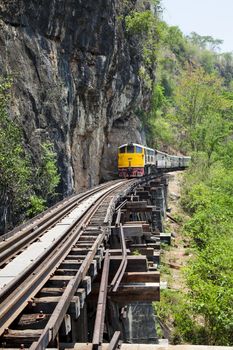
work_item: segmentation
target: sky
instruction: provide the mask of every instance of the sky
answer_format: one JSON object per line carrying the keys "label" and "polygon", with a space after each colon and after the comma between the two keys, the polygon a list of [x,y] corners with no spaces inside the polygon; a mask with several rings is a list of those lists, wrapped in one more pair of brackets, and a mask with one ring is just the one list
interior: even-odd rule
{"label": "sky", "polygon": [[220,49],[221,52],[233,52],[233,0],[162,0],[162,5],[164,9],[163,19],[170,25],[177,25],[186,36],[193,31],[201,35],[209,35],[216,39],[220,39],[224,41]]}

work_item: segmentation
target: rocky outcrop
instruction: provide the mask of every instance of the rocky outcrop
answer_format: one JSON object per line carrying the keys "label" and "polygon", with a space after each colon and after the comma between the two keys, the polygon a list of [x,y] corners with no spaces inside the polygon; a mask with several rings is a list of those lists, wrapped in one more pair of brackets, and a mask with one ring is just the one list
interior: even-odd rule
{"label": "rocky outcrop", "polygon": [[[136,109],[148,107],[148,94],[138,75],[141,59],[135,44],[126,35],[120,17],[124,1],[110,0],[0,0],[0,64],[1,74],[12,74],[14,79],[12,106],[10,111],[12,118],[17,118],[23,127],[25,140],[30,150],[36,158],[39,143],[46,140],[53,142],[58,156],[58,162],[62,177],[62,188],[63,194],[98,184],[100,180],[112,178],[116,173],[116,146],[128,141],[143,142],[140,122],[135,115]],[[132,8],[136,2],[132,0],[128,2]]]}

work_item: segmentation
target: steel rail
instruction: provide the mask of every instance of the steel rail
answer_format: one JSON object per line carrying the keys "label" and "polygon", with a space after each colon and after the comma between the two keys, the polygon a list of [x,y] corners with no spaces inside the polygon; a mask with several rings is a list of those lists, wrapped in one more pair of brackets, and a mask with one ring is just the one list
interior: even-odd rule
{"label": "steel rail", "polygon": [[116,350],[118,347],[120,342],[120,338],[121,332],[119,331],[115,331],[115,332],[108,346],[107,350]]}
{"label": "steel rail", "polygon": [[126,269],[127,265],[127,251],[126,246],[123,229],[122,224],[120,224],[120,237],[122,249],[122,259],[119,267],[110,285],[110,289],[114,292],[116,292],[122,279]]}
{"label": "steel rail", "polygon": [[[9,291],[9,286],[2,291],[2,302],[0,308],[0,334],[2,335],[5,329],[6,329],[25,307],[30,299],[34,297],[54,272],[60,264],[61,261],[65,259],[73,245],[77,243],[83,231],[82,230],[83,225],[87,223],[90,218],[94,214],[105,198],[109,193],[122,185],[122,181],[109,190],[100,198],[96,202],[83,217],[78,219],[75,223],[72,224],[66,232],[56,243],[56,247],[52,247],[47,251],[45,255],[36,261],[37,268],[35,269],[35,264],[33,265],[35,270],[33,271],[32,268],[28,269],[27,274],[27,278],[22,283],[19,277],[16,282],[19,287],[15,289],[15,282],[13,285],[13,282]],[[88,265],[87,263],[91,253],[92,260],[98,248],[94,246],[88,254],[81,266],[80,272],[82,272],[80,276],[81,280],[78,278],[78,285],[83,278],[84,271],[86,274],[91,263],[90,260]],[[104,237],[102,233],[101,238],[101,242]],[[67,236],[71,230],[72,231],[68,237]]]}
{"label": "steel rail", "polygon": [[[28,233],[32,230],[34,226],[39,226],[43,224],[51,214],[55,214],[61,210],[61,207],[70,203],[72,203],[86,194],[90,193],[95,190],[103,188],[106,184],[105,182],[104,184],[98,185],[93,188],[86,191],[84,191],[80,193],[71,195],[71,196],[65,198],[61,201],[57,203],[43,212],[30,219],[25,223],[21,224],[10,231],[0,236],[0,252],[1,252],[3,244],[7,244],[8,240],[14,237],[15,236],[24,234],[24,230]],[[108,184],[110,184],[116,182],[116,180],[112,180],[114,181],[109,181]]]}
{"label": "steel rail", "polygon": [[107,297],[108,281],[109,272],[110,260],[109,250],[107,249],[105,253],[105,256],[103,268],[101,280],[99,293],[97,305],[96,316],[93,335],[92,342],[92,349],[94,350],[98,350],[102,343],[103,339],[104,325],[106,306]]}
{"label": "steel rail", "polygon": [[117,214],[117,216],[115,222],[115,227],[119,227],[121,219],[121,209],[118,209]]}
{"label": "steel rail", "polygon": [[[98,236],[92,247],[86,256],[75,276],[70,280],[63,293],[61,298],[51,316],[38,341],[33,343],[29,349],[30,350],[44,350],[48,346],[51,341],[55,340],[55,339],[70,303],[80,283],[85,276],[96,253],[105,236],[105,232],[104,232]],[[108,191],[94,206],[94,212],[96,212],[98,208],[107,197],[108,196],[122,186],[122,182],[115,187],[115,188]]]}
{"label": "steel rail", "polygon": [[[0,244],[0,266],[1,266],[11,259],[14,255],[20,251],[27,245],[31,243],[37,239],[44,231],[48,229],[54,225],[79,204],[92,194],[96,193],[107,186],[104,184],[86,192],[83,194],[78,195],[73,198],[71,202],[65,203],[60,207],[54,213],[50,213],[50,215],[46,215],[40,227],[31,232],[32,229],[26,230],[19,235],[16,234],[7,241],[4,241],[4,243]],[[109,185],[113,182],[111,182],[107,185]]]}
{"label": "steel rail", "polygon": [[[15,285],[17,282],[17,285],[23,282],[24,279],[32,273],[34,268],[41,262],[46,258],[46,257],[54,248],[54,246],[52,246],[46,250],[42,256],[41,256],[37,259],[27,268],[13,280],[5,287],[0,290],[0,302],[4,299],[7,294],[10,294],[11,291],[15,289]],[[80,217],[70,225],[56,242],[58,245],[60,241],[69,234],[69,233],[77,224],[84,214]],[[102,187],[101,189],[89,192],[88,193],[83,200],[87,199],[91,195],[94,193],[98,192],[104,188]],[[110,184],[103,186],[107,189],[111,183]],[[122,182],[123,181],[119,182],[122,183]]]}
{"label": "steel rail", "polygon": [[115,211],[117,211],[123,207],[127,202],[127,200],[122,201],[116,208]]}

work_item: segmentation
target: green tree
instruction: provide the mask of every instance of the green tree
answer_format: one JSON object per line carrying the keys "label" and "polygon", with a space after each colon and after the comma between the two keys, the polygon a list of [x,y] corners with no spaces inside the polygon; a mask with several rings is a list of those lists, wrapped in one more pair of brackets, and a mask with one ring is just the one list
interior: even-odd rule
{"label": "green tree", "polygon": [[57,162],[57,156],[53,148],[53,143],[46,142],[41,144],[40,160],[36,171],[35,182],[34,187],[37,195],[43,199],[47,203],[52,202],[57,195],[56,190],[58,185],[60,181],[60,175],[58,171]]}
{"label": "green tree", "polygon": [[194,69],[188,68],[181,76],[175,95],[175,100],[178,120],[182,126],[183,132],[185,136],[184,142],[190,151],[206,151],[210,162],[212,154],[223,140],[230,134],[232,127],[232,122],[228,117],[232,107],[232,101],[225,97],[221,79],[214,74],[208,74],[201,68]]}
{"label": "green tree", "polygon": [[[156,63],[157,56],[159,48],[159,44],[162,40],[164,33],[164,27],[163,22],[160,21],[159,17],[150,10],[142,10],[138,11],[133,11],[125,17],[125,21],[126,31],[130,34],[134,41],[137,46],[138,51],[141,55],[143,59],[143,63],[139,70],[139,74],[141,78],[145,81],[147,88],[152,89],[153,87],[153,76],[155,71]],[[157,9],[159,6],[159,2],[155,1]]]}
{"label": "green tree", "polygon": [[10,96],[9,93],[12,83],[10,79],[1,78],[0,81],[0,196],[1,200],[0,211],[1,228],[2,232],[10,228],[10,223],[14,225],[22,214],[27,204],[27,196],[31,188],[29,180],[31,173],[28,158],[24,151],[23,144],[22,134],[20,129],[16,122],[13,122],[8,116],[8,112],[7,110]]}
{"label": "green tree", "polygon": [[205,336],[203,340],[205,344],[222,345],[233,345],[233,308],[231,307],[233,303],[233,279],[232,275],[233,259],[232,251],[233,243],[232,236],[226,235],[223,240],[223,237],[212,238],[204,250],[200,252],[187,271],[187,278],[189,290],[189,298],[190,308],[196,321],[202,319],[202,332]]}
{"label": "green tree", "polygon": [[223,40],[217,39],[215,39],[211,36],[202,36],[196,33],[197,32],[192,32],[188,37],[187,35],[187,39],[193,44],[204,50],[204,49],[208,49],[213,51],[218,50],[223,43]]}
{"label": "green tree", "polygon": [[59,183],[60,179],[56,162],[56,156],[51,143],[46,143],[41,145],[41,157],[40,161],[37,165],[33,165],[30,155],[25,152],[22,130],[17,121],[9,118],[8,111],[10,100],[10,91],[12,84],[12,79],[8,79],[0,78],[0,229],[2,234],[15,226],[15,225],[24,220],[27,215],[30,217],[42,211],[56,199],[56,189]]}

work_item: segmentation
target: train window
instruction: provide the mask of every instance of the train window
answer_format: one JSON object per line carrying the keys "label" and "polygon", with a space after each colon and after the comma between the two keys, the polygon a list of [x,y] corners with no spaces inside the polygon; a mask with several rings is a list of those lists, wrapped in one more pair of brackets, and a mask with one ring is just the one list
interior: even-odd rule
{"label": "train window", "polygon": [[138,146],[136,146],[136,153],[142,153],[142,148]]}
{"label": "train window", "polygon": [[127,148],[127,153],[134,153],[134,145],[128,145]]}
{"label": "train window", "polygon": [[154,155],[154,151],[152,150],[148,150],[149,155],[152,156]]}
{"label": "train window", "polygon": [[122,147],[119,149],[119,153],[126,153],[126,147]]}

